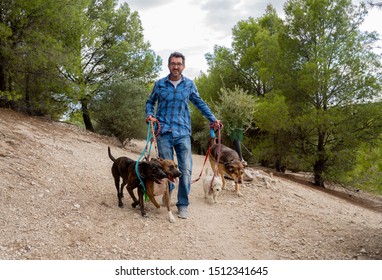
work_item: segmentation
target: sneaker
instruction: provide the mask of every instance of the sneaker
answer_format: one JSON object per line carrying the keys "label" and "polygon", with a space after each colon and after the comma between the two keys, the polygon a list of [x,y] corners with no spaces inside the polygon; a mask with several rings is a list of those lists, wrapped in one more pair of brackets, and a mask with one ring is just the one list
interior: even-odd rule
{"label": "sneaker", "polygon": [[188,217],[188,211],[187,207],[186,207],[182,206],[184,207],[179,207],[178,210],[178,217],[183,219],[187,219]]}

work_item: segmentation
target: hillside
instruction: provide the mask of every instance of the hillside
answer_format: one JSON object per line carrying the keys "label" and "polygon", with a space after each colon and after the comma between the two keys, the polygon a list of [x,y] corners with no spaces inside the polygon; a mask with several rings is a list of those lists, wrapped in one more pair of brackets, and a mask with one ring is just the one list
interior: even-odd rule
{"label": "hillside", "polygon": [[[91,133],[66,123],[54,122],[43,118],[29,117],[0,108],[0,259],[114,259],[263,259],[267,260],[314,259],[382,259],[382,199],[357,192],[341,192],[317,189],[295,174],[284,176],[273,176],[258,168],[249,168],[255,180],[242,185],[243,197],[237,197],[230,190],[221,192],[217,205],[205,201],[200,181],[192,185],[191,193],[190,218],[186,220],[177,219],[174,224],[168,223],[165,208],[156,209],[151,203],[146,203],[149,218],[142,218],[139,210],[131,207],[131,198],[125,195],[125,209],[118,208],[115,188],[110,170],[112,163],[107,154],[107,147],[110,146],[114,157],[125,155],[137,160],[145,142],[139,141],[124,148],[120,147],[115,139]],[[204,157],[195,155],[193,179],[198,176],[202,168]],[[172,211],[176,212],[174,194]]]}

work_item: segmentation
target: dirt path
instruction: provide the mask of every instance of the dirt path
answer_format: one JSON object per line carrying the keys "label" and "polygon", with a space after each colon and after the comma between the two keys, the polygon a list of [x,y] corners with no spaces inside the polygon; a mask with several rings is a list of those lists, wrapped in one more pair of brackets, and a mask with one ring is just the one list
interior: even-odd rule
{"label": "dirt path", "polygon": [[[125,155],[137,160],[143,148],[142,141],[123,149],[118,147],[114,139],[87,132],[69,124],[53,122],[42,118],[28,117],[0,108],[0,259],[219,259],[367,259],[382,259],[382,201],[380,197],[368,197],[367,208],[358,203],[360,194],[351,193],[353,201],[308,186],[287,178],[277,177],[255,168],[249,169],[255,180],[246,183],[241,188],[244,197],[236,197],[232,191],[222,191],[217,205],[205,201],[200,181],[192,185],[191,195],[190,216],[187,220],[176,219],[174,224],[168,223],[165,208],[157,209],[150,203],[146,203],[149,218],[141,218],[139,210],[130,208],[130,197],[125,197],[125,209],[117,208],[116,192],[110,170],[112,163],[107,155],[107,146],[111,146],[115,157]],[[194,155],[194,179],[202,169],[204,157]]]}

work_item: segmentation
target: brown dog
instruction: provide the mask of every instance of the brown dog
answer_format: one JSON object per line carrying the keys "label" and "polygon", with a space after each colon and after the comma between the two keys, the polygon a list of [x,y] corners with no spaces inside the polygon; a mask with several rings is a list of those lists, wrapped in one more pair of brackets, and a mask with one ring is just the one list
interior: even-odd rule
{"label": "brown dog", "polygon": [[[118,202],[118,206],[122,208],[124,206],[122,201],[123,195],[123,189],[125,186],[133,200],[132,207],[135,208],[139,203],[142,216],[147,216],[144,209],[144,192],[142,182],[143,182],[146,188],[146,192],[149,196],[150,200],[158,207],[155,199],[151,200],[154,196],[150,197],[149,192],[150,192],[147,186],[152,186],[154,183],[161,184],[164,178],[168,178],[162,169],[161,164],[157,161],[143,161],[138,163],[138,171],[141,181],[138,177],[136,170],[136,161],[133,160],[127,157],[120,157],[116,159],[111,155],[110,147],[108,147],[108,154],[113,163],[111,170],[115,182],[115,186],[117,190]],[[135,196],[133,190],[137,187],[139,200]],[[120,178],[124,179],[120,186]]]}
{"label": "brown dog", "polygon": [[[244,166],[239,157],[238,153],[232,149],[224,145],[220,145],[220,152],[219,149],[219,145],[214,143],[211,147],[209,159],[212,168],[215,172],[215,167],[218,157],[219,159],[218,168],[218,172],[221,176],[223,185],[222,186],[222,190],[226,189],[226,184],[225,180],[224,175],[226,175],[233,179],[235,183],[235,191],[238,196],[243,196],[240,190],[240,185],[243,181],[244,170]],[[219,156],[219,152],[220,154],[220,159]]]}
{"label": "brown dog", "polygon": [[165,204],[168,212],[168,218],[171,223],[175,222],[175,219],[170,209],[170,195],[168,182],[177,183],[179,179],[178,179],[182,174],[178,168],[177,164],[172,160],[166,159],[157,159],[151,159],[157,161],[161,164],[162,169],[167,176],[162,182],[161,184],[154,182],[147,184],[147,194],[154,205],[158,208],[161,206],[155,201],[155,196],[163,195]]}

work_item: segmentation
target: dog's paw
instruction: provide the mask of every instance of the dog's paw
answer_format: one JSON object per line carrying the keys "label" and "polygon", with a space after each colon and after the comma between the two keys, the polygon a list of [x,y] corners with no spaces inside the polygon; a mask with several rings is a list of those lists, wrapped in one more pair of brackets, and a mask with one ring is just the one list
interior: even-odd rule
{"label": "dog's paw", "polygon": [[173,212],[168,212],[168,218],[170,223],[175,223],[175,219],[172,213]]}
{"label": "dog's paw", "polygon": [[139,205],[139,202],[134,202],[131,204],[133,208],[136,208],[137,205]]}
{"label": "dog's paw", "polygon": [[237,194],[239,197],[243,197],[243,194],[241,192],[237,192]]}
{"label": "dog's paw", "polygon": [[120,208],[124,208],[124,204],[123,203],[119,203],[118,206]]}

